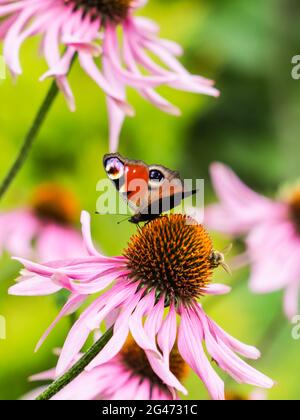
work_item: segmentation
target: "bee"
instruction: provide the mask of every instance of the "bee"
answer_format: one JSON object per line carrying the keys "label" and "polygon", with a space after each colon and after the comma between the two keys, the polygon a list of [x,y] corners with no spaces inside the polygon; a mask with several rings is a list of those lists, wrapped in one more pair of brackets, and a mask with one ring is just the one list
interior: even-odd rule
{"label": "bee", "polygon": [[211,267],[215,269],[221,266],[229,275],[232,275],[232,271],[228,264],[227,264],[225,260],[225,256],[230,252],[232,248],[232,244],[231,244],[222,251],[224,252],[214,251],[213,251],[210,257],[211,265]]}

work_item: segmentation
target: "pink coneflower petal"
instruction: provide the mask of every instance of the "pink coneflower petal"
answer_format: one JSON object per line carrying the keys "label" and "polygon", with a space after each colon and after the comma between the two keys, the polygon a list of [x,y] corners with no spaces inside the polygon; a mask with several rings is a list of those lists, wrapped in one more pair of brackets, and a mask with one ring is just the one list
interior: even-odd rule
{"label": "pink coneflower petal", "polygon": [[[117,152],[119,144],[119,139],[122,127],[125,120],[126,114],[126,110],[122,110],[118,105],[112,98],[107,96],[107,105],[109,117],[110,131],[110,148],[111,152]],[[115,77],[111,64],[105,55],[103,58],[103,72],[105,77],[118,91],[120,97],[126,99],[126,90],[124,86],[117,77]],[[130,116],[134,116],[134,112],[135,111],[131,110],[131,114],[129,111],[128,114]]]}
{"label": "pink coneflower petal", "polygon": [[29,278],[27,278],[26,281],[22,281],[13,286],[9,288],[9,293],[13,295],[20,296],[44,296],[48,295],[53,294],[61,290],[61,286],[56,285],[50,282],[44,277],[40,277],[36,275]]}
{"label": "pink coneflower petal", "polygon": [[[156,337],[162,325],[164,313],[165,305],[165,295],[163,294],[158,301],[151,311],[149,315],[145,320],[144,329],[151,342],[153,343],[153,347],[157,348],[156,347]],[[161,356],[159,353],[159,357]],[[149,350],[151,349],[146,349]]]}
{"label": "pink coneflower petal", "polygon": [[166,365],[163,360],[153,355],[153,352],[145,351],[147,352],[145,352],[148,358],[150,364],[153,370],[157,375],[163,382],[165,384],[169,387],[177,390],[185,395],[189,394],[188,393],[186,389],[175,376]]}
{"label": "pink coneflower petal", "polygon": [[177,331],[177,327],[176,312],[174,304],[172,303],[166,318],[163,322],[158,332],[157,339],[160,350],[161,349],[166,365],[169,366],[169,358],[171,351],[174,346],[176,339]]}
{"label": "pink coneflower petal", "polygon": [[130,300],[127,305],[120,313],[115,323],[114,328],[114,333],[112,338],[99,354],[93,360],[86,369],[88,371],[92,369],[97,366],[101,365],[109,361],[119,353],[125,342],[128,336],[129,332],[128,319],[134,310],[143,292],[144,291],[140,291]]}
{"label": "pink coneflower petal", "polygon": [[55,369],[49,369],[49,370],[33,375],[32,374],[29,378],[29,381],[33,382],[34,381],[39,381],[54,380],[55,378]]}
{"label": "pink coneflower petal", "polygon": [[284,309],[285,313],[289,320],[292,320],[294,316],[296,316],[299,312],[299,307],[300,289],[299,282],[298,280],[287,286],[287,287],[284,294]]}
{"label": "pink coneflower petal", "polygon": [[131,73],[126,69],[121,66],[120,62],[120,58],[116,49],[117,41],[117,35],[115,26],[108,25],[104,42],[104,53],[107,57],[111,64],[117,76],[119,76],[123,82],[127,84],[136,88],[142,88],[142,90],[145,86],[152,87],[156,87],[163,84],[170,83],[176,80],[176,76],[171,74],[166,76],[153,76],[135,75]]}
{"label": "pink coneflower petal", "polygon": [[80,316],[71,329],[66,340],[57,365],[57,376],[61,375],[70,365],[72,361],[80,351],[83,345],[86,341],[91,331],[99,327],[101,323],[110,312],[112,310],[117,307],[133,293],[137,286],[123,290],[124,284],[120,284],[105,293],[86,309]]}
{"label": "pink coneflower petal", "polygon": [[155,298],[155,291],[153,291],[140,300],[134,312],[129,321],[129,327],[132,335],[138,345],[146,351],[146,349],[149,353],[152,352],[154,356],[160,358],[162,357],[156,346],[155,341],[151,339],[147,333],[146,329],[143,325],[143,320],[145,316],[150,312],[158,310],[161,315],[160,307],[154,306]]}
{"label": "pink coneflower petal", "polygon": [[110,271],[106,274],[101,272],[101,278],[97,280],[98,275],[94,276],[89,282],[76,282],[70,279],[66,276],[58,273],[52,277],[52,281],[57,284],[73,293],[85,295],[89,295],[91,294],[100,292],[107,288],[113,281],[128,274],[128,271],[120,271],[116,269],[111,270],[107,270]]}
{"label": "pink coneflower petal", "polygon": [[36,346],[35,351],[38,351],[48,336],[57,324],[62,318],[75,312],[81,305],[86,299],[86,296],[72,295],[71,296],[67,302],[62,309],[59,314],[45,332],[39,341]]}
{"label": "pink coneflower petal", "polygon": [[223,284],[209,284],[205,289],[205,294],[208,295],[222,295],[230,293],[231,289],[231,287]]}
{"label": "pink coneflower petal", "polygon": [[261,355],[259,350],[252,346],[249,346],[239,341],[227,333],[213,321],[207,317],[207,320],[210,326],[212,331],[215,331],[215,336],[220,337],[220,338],[231,350],[240,354],[245,357],[249,358],[250,359],[258,359]]}
{"label": "pink coneflower petal", "polygon": [[[156,92],[154,89],[147,87],[148,88],[138,89],[139,93],[147,100],[152,103],[158,108],[165,112],[175,116],[181,116],[181,111],[176,107]],[[124,37],[123,42],[124,54],[124,58],[127,65],[131,72],[139,76],[141,75],[138,65],[134,58],[134,53],[132,50],[130,40],[131,36],[130,28],[126,30],[124,29]]]}
{"label": "pink coneflower petal", "polygon": [[263,219],[268,220],[270,216],[270,212],[278,216],[282,215],[284,210],[283,206],[276,203],[256,193],[249,188],[235,175],[233,171],[226,166],[219,163],[216,163],[211,166],[211,175],[214,188],[222,203],[222,206],[214,206],[206,208],[205,219],[205,224],[210,228],[228,233],[236,234],[243,233],[258,221]]}
{"label": "pink coneflower petal", "polygon": [[42,229],[39,236],[37,240],[36,246],[37,252],[40,257],[41,261],[58,260],[62,258],[62,255],[65,258],[74,258],[84,254],[84,247],[83,243],[82,238],[79,232],[71,228],[53,224],[48,224]]}
{"label": "pink coneflower petal", "polygon": [[212,399],[217,400],[224,400],[224,384],[223,382],[211,366],[204,352],[202,345],[202,341],[204,337],[203,332],[202,325],[195,316],[193,321],[183,307],[182,309],[181,322],[179,327],[178,338],[178,346],[180,353],[184,359],[198,375],[205,385]]}
{"label": "pink coneflower petal", "polygon": [[[282,223],[278,222],[276,225],[262,224],[251,232],[247,241],[252,258],[252,262],[253,266],[250,281],[250,289],[257,293],[268,293],[287,286],[291,282],[298,280],[300,276],[299,255],[300,247],[298,241],[294,241],[294,234],[293,227],[288,222]],[[264,242],[257,242],[260,237],[264,237]],[[271,249],[272,258],[267,258]],[[267,257],[263,259],[261,257],[261,253]],[[260,248],[260,255],[256,252]]]}
{"label": "pink coneflower petal", "polygon": [[13,255],[22,256],[29,258],[33,256],[33,251],[32,242],[39,232],[40,227],[37,219],[28,209],[22,209],[20,210],[16,210],[9,212],[0,214],[0,251],[2,252],[6,250]]}
{"label": "pink coneflower petal", "polygon": [[95,247],[91,236],[91,229],[90,225],[91,221],[90,215],[88,212],[84,211],[81,214],[82,236],[83,234],[84,243],[89,254],[89,255],[101,258],[103,257],[104,258]]}
{"label": "pink coneflower petal", "polygon": [[[241,359],[222,341],[220,336],[214,336],[214,335],[209,327],[206,316],[198,306],[197,314],[202,323],[205,340],[208,352],[221,368],[235,379],[238,383],[247,383],[256,386],[266,388],[271,388],[274,386],[274,382],[269,378],[253,368]],[[213,332],[216,333],[216,328]]]}

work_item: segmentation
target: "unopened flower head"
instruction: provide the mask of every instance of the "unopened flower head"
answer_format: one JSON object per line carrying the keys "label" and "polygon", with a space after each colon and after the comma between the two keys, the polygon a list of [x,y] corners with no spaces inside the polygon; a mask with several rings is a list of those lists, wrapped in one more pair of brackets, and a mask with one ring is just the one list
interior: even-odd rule
{"label": "unopened flower head", "polygon": [[256,293],[270,293],[281,289],[285,290],[284,303],[284,309],[288,318],[292,319],[299,311],[300,269],[299,257],[300,253],[300,184],[282,190],[278,199],[273,200],[256,193],[248,187],[234,174],[232,170],[224,165],[217,163],[212,166],[211,172],[214,187],[220,202],[207,208],[205,214],[205,223],[209,228],[238,237],[246,237],[247,252],[244,257],[239,260],[243,263],[250,263],[252,270],[250,281],[250,289]]}
{"label": "unopened flower head", "polygon": [[118,355],[124,346],[130,333],[137,345],[143,350],[154,373],[175,396],[177,391],[186,394],[186,390],[170,366],[170,355],[176,343],[180,356],[198,375],[205,384],[212,399],[224,399],[224,383],[213,368],[203,349],[204,342],[211,358],[226,372],[239,382],[251,384],[255,386],[268,388],[273,386],[273,381],[245,363],[236,353],[249,358],[256,359],[261,355],[258,350],[242,343],[230,336],[206,315],[197,298],[205,295],[214,295],[227,293],[230,289],[225,285],[212,284],[212,276],[215,265],[212,243],[205,229],[195,223],[187,223],[189,217],[182,215],[173,215],[163,216],[147,224],[131,239],[123,256],[111,258],[102,256],[93,246],[90,231],[90,216],[84,211],[82,215],[83,232],[90,257],[41,265],[22,259],[18,260],[25,265],[22,281],[10,289],[10,293],[21,295],[35,294],[34,281],[27,283],[27,278],[39,280],[39,290],[45,289],[45,294],[49,293],[50,283],[52,292],[65,288],[71,292],[71,296],[59,315],[39,342],[39,347],[51,330],[62,317],[74,311],[91,295],[106,290],[103,294],[97,297],[82,313],[71,329],[60,354],[56,374],[60,375],[68,369],[78,354],[92,331],[98,330],[102,323],[109,317],[109,323],[113,326],[113,336],[104,348],[87,367],[89,371],[108,362]]}
{"label": "unopened flower head", "polygon": [[[4,42],[4,57],[7,65],[14,76],[20,75],[22,71],[19,55],[21,46],[27,38],[38,34],[42,36],[41,50],[50,69],[41,77],[41,81],[49,77],[55,78],[68,103],[71,110],[75,110],[75,100],[67,77],[72,63],[76,55],[82,68],[94,81],[106,95],[109,115],[110,131],[110,151],[117,151],[121,128],[126,115],[133,116],[135,112],[126,100],[126,90],[128,86],[137,90],[141,96],[163,111],[173,115],[180,115],[179,109],[159,94],[154,88],[162,85],[181,90],[218,97],[219,93],[213,86],[214,82],[199,76],[191,75],[178,60],[177,56],[182,55],[182,48],[174,42],[159,38],[159,29],[153,21],[135,15],[135,11],[146,4],[147,0],[3,0],[0,4],[0,17],[5,17],[0,24],[0,37]],[[122,41],[117,34],[118,28],[122,28]],[[98,58],[101,57],[102,65],[98,65]]]}

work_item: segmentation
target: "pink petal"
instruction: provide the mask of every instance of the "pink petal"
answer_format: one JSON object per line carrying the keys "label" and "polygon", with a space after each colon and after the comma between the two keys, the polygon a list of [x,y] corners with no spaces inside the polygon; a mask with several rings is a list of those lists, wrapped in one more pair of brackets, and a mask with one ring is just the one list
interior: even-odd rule
{"label": "pink petal", "polygon": [[289,320],[292,320],[299,312],[299,287],[300,289],[299,281],[295,282],[293,282],[289,285],[287,287],[284,294],[284,309],[285,313]]}
{"label": "pink petal", "polygon": [[59,314],[45,332],[39,341],[34,351],[38,351],[46,339],[53,329],[62,318],[75,312],[81,305],[85,300],[86,298],[85,296],[71,295],[67,302],[62,309]]}
{"label": "pink petal", "polygon": [[119,353],[125,343],[129,333],[129,327],[128,322],[131,315],[136,306],[140,299],[144,291],[140,290],[131,300],[129,298],[119,315],[116,321],[114,329],[113,336],[107,344],[103,349],[93,360],[86,369],[88,371],[92,369],[109,361]]}
{"label": "pink petal", "polygon": [[145,351],[146,355],[151,366],[153,370],[156,374],[163,382],[165,384],[169,387],[174,388],[181,392],[185,395],[188,393],[186,389],[169,369],[169,368],[161,358],[157,358],[157,356],[151,351]]}
{"label": "pink petal", "polygon": [[205,295],[222,295],[230,293],[231,289],[231,287],[226,285],[220,284],[211,284],[207,286],[206,286],[204,290]]}
{"label": "pink petal", "polygon": [[152,291],[141,300],[137,306],[133,314],[130,318],[129,323],[130,331],[134,339],[138,345],[146,351],[152,352],[155,357],[162,358],[162,357],[155,343],[151,339],[144,328],[143,323],[143,318],[147,312],[150,313],[154,310],[153,308],[155,300],[155,291]]}
{"label": "pink petal", "polygon": [[177,332],[177,328],[176,313],[174,304],[172,303],[169,309],[168,315],[167,316],[160,328],[157,337],[157,341],[160,348],[163,354],[164,360],[167,366],[169,366],[169,359],[170,353],[174,346],[176,339]]}
{"label": "pink petal", "polygon": [[217,374],[211,366],[203,350],[202,344],[203,336],[203,329],[201,324],[195,316],[193,320],[191,320],[185,308],[182,306],[181,313],[181,322],[179,327],[178,340],[178,348],[180,353],[183,358],[191,367],[194,370],[205,385],[212,399],[217,400],[225,400],[224,389],[224,384]]}
{"label": "pink petal", "polygon": [[48,295],[53,294],[61,290],[61,286],[54,284],[47,278],[36,275],[35,275],[10,287],[8,293],[12,295],[21,296],[44,296]]}
{"label": "pink petal", "polygon": [[243,233],[261,220],[268,220],[272,217],[278,217],[283,214],[284,209],[282,205],[274,202],[256,193],[246,186],[234,173],[230,168],[220,163],[216,163],[211,166],[211,175],[214,188],[221,202],[218,206],[209,207],[206,211],[205,218],[205,224],[212,229],[234,234]]}
{"label": "pink petal", "polygon": [[199,312],[204,330],[205,343],[206,343],[208,352],[211,356],[218,364],[221,369],[222,369],[235,379],[238,383],[245,383],[264,388],[271,388],[274,386],[274,382],[266,376],[253,368],[241,359],[228,347],[218,337],[213,337],[208,325],[206,318],[202,316],[200,312]]}

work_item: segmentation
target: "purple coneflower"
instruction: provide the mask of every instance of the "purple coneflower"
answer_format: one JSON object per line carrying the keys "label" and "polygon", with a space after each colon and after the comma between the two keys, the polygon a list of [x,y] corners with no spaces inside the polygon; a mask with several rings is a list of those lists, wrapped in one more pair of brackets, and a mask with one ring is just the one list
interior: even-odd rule
{"label": "purple coneflower", "polygon": [[42,184],[37,188],[32,197],[30,204],[26,207],[11,211],[0,213],[0,252],[6,250],[12,255],[36,259],[34,260],[44,261],[78,257],[84,255],[85,249],[80,232],[76,229],[75,224],[80,215],[78,202],[72,193],[66,189],[54,184]]}
{"label": "purple coneflower", "polygon": [[[204,78],[192,75],[180,64],[176,57],[182,54],[182,47],[171,41],[158,38],[159,29],[155,23],[145,18],[134,16],[135,10],[145,5],[148,0],[0,0],[0,17],[6,17],[0,24],[0,36],[4,41],[4,56],[7,64],[13,75],[19,75],[22,71],[19,59],[19,49],[27,38],[37,34],[42,36],[41,49],[50,69],[40,78],[55,77],[58,85],[64,94],[71,109],[74,110],[74,99],[67,77],[73,58],[77,53],[81,67],[96,83],[104,92],[107,98],[110,124],[110,148],[114,153],[118,147],[119,135],[125,116],[135,114],[126,101],[126,86],[133,87],[147,100],[165,112],[179,116],[179,110],[153,89],[164,84],[176,89],[214,96],[218,96],[219,92],[213,86],[213,82]],[[122,27],[122,41],[118,37],[118,27]],[[98,56],[101,56],[102,66],[98,65]],[[60,46],[64,46],[65,50],[61,52]],[[158,60],[153,60],[153,54]]]}
{"label": "purple coneflower", "polygon": [[[51,399],[60,400],[170,400],[174,398],[170,391],[158,376],[154,373],[144,352],[134,341],[130,336],[121,350],[112,360],[89,371],[82,372],[78,377],[59,392]],[[181,381],[187,377],[189,370],[187,365],[179,354],[178,350],[175,346],[170,353],[170,371]],[[29,379],[32,381],[52,381],[56,379],[56,373],[55,368],[51,370],[34,375]],[[46,388],[42,387],[32,391],[22,398],[27,399],[34,399]]]}
{"label": "purple coneflower", "polygon": [[249,188],[235,175],[231,169],[217,162],[211,169],[212,181],[220,202],[206,209],[205,220],[207,227],[237,237],[246,236],[246,243],[247,249],[245,261],[251,263],[252,270],[250,282],[251,290],[256,293],[270,293],[281,289],[285,290],[284,306],[286,315],[290,318],[299,313],[298,303],[299,299],[300,275],[300,190],[299,186],[287,190],[279,200],[272,200],[256,193]]}
{"label": "purple coneflower", "polygon": [[[147,224],[133,236],[122,256],[111,258],[102,256],[93,246],[90,230],[90,218],[88,213],[82,212],[83,235],[90,257],[41,265],[22,259],[18,259],[25,267],[20,282],[9,290],[11,294],[24,295],[35,294],[35,278],[40,291],[44,287],[47,295],[51,283],[55,289],[64,288],[71,292],[71,296],[59,315],[39,342],[39,346],[59,320],[65,315],[77,309],[90,295],[103,291],[112,284],[111,288],[95,299],[82,313],[71,329],[65,342],[58,363],[56,371],[58,376],[69,368],[78,355],[91,332],[98,329],[108,316],[114,325],[113,336],[104,348],[87,367],[89,371],[112,360],[122,349],[130,333],[138,346],[145,351],[148,361],[156,375],[171,389],[186,393],[186,390],[170,369],[169,362],[170,354],[177,340],[178,351],[187,364],[195,371],[204,383],[213,399],[224,399],[224,384],[210,363],[203,349],[204,342],[210,356],[217,365],[239,382],[269,388],[273,386],[273,381],[245,363],[236,353],[255,360],[261,355],[257,349],[239,342],[224,331],[206,315],[198,299],[205,295],[214,295],[227,293],[229,288],[223,285],[211,284],[213,269],[216,267],[212,242],[206,230],[202,226],[182,215],[163,216]],[[181,322],[177,326],[177,316]]]}

